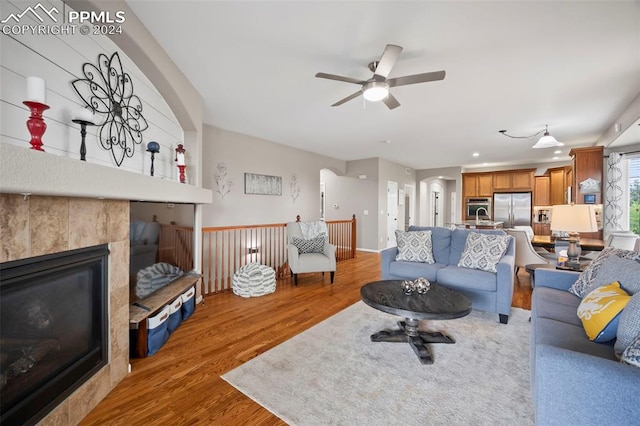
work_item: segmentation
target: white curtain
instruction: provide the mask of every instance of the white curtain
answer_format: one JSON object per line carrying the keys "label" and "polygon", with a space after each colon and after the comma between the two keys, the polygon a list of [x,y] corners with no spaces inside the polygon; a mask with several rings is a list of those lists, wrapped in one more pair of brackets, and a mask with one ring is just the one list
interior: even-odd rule
{"label": "white curtain", "polygon": [[623,155],[615,152],[610,154],[607,161],[606,182],[606,187],[604,211],[604,236],[606,241],[612,231],[629,231],[629,225],[628,174],[628,162]]}

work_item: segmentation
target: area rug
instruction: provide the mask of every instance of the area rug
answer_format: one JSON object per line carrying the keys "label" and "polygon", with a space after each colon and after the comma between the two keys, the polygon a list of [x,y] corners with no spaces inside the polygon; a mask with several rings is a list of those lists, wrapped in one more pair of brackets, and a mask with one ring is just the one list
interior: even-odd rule
{"label": "area rug", "polygon": [[475,311],[463,318],[444,321],[421,321],[421,329],[444,332],[456,340],[455,344],[430,344],[435,363],[431,365],[422,365],[408,343],[375,343],[370,341],[370,335],[380,330],[396,328],[397,317],[380,312],[360,301],[339,313],[222,376],[223,379],[290,425],[530,425],[534,424],[529,375],[529,310],[513,309],[507,325],[498,323],[498,315]]}

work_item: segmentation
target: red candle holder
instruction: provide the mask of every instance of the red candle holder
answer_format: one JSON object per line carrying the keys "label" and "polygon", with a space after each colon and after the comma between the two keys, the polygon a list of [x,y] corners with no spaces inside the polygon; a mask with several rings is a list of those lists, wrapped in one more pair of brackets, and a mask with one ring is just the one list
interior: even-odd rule
{"label": "red candle holder", "polygon": [[179,173],[179,177],[180,183],[186,183],[185,168],[187,167],[184,165],[178,165]]}
{"label": "red candle holder", "polygon": [[42,136],[46,130],[46,124],[43,119],[42,114],[44,111],[50,108],[48,105],[32,101],[24,101],[23,103],[31,109],[31,115],[26,124],[31,136],[30,145],[31,143],[31,149],[43,151],[42,146]]}

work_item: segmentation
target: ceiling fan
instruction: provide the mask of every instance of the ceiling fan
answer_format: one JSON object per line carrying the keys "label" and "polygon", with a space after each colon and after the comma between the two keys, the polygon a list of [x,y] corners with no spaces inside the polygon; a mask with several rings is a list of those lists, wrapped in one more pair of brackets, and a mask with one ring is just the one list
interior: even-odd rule
{"label": "ceiling fan", "polygon": [[360,90],[333,104],[332,106],[339,106],[361,95],[367,100],[372,101],[383,101],[389,109],[393,109],[401,105],[391,93],[388,88],[426,82],[442,80],[445,78],[445,71],[431,72],[387,79],[403,48],[396,45],[388,44],[379,60],[372,62],[368,65],[369,69],[373,72],[373,77],[365,81],[348,77],[318,72],[315,77],[357,84],[362,86]]}

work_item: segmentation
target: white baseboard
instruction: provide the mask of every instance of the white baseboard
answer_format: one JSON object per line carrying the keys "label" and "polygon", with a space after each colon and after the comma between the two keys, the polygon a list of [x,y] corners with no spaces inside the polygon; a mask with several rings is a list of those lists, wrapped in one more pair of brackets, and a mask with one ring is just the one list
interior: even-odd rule
{"label": "white baseboard", "polygon": [[376,250],[361,248],[356,248],[356,251],[370,252],[375,253],[379,253],[383,250],[382,249]]}

